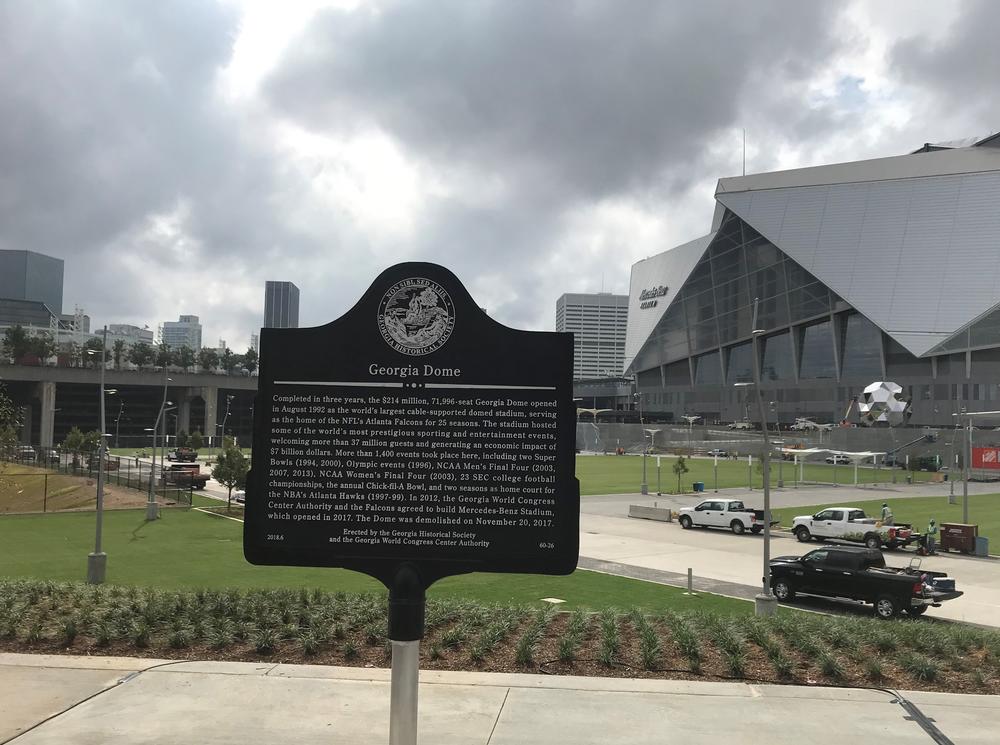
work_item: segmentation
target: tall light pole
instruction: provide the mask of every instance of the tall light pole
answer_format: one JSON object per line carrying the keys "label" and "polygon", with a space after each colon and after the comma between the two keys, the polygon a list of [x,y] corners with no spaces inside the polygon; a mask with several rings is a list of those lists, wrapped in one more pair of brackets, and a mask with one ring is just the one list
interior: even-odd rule
{"label": "tall light pole", "polygon": [[[783,468],[784,454],[782,451],[779,461],[779,469],[778,482],[777,484],[778,488],[783,488]],[[781,450],[780,446],[784,444],[784,439],[777,439],[773,441],[780,451]]]}
{"label": "tall light pole", "polygon": [[[102,347],[100,351],[99,395],[100,415],[100,437],[98,453],[98,472],[95,537],[95,547],[93,552],[88,555],[87,576],[87,582],[91,584],[100,584],[104,582],[106,575],[107,554],[102,550],[103,509],[105,467],[104,462],[106,446],[105,397],[105,360],[107,336],[107,325],[103,330],[103,336]],[[95,354],[95,349],[90,351]]]}
{"label": "tall light pole", "polygon": [[[662,430],[658,429],[645,429],[644,432],[649,435],[650,440],[650,444],[648,448],[645,445],[645,440],[644,442],[643,465],[643,485],[646,486],[646,491],[642,492],[645,494],[648,493],[648,487],[646,475],[646,456],[649,449],[655,445],[655,434]],[[658,469],[658,494],[660,493],[659,484],[659,466]]]}
{"label": "tall light pole", "polygon": [[[161,471],[166,461],[165,451],[166,449],[167,439],[169,436],[166,432],[166,420],[169,412],[176,411],[177,407],[173,405],[173,401],[166,401],[168,408],[163,408],[163,417],[161,421],[161,437],[160,441],[161,455]],[[174,415],[175,419],[176,422],[176,415]]]}
{"label": "tall light pole", "polygon": [[[966,420],[965,432],[963,432],[963,524],[969,524],[969,504],[968,483],[971,472],[971,461],[973,426],[973,417],[995,417],[1000,416],[1000,411],[969,412],[963,407],[960,413],[954,414],[957,424],[960,423],[960,418],[965,416]],[[960,430],[956,426],[956,436]]]}
{"label": "tall light pole", "polygon": [[166,398],[167,396],[168,384],[172,379],[167,376],[167,365],[164,366],[163,396],[156,420],[152,429],[153,433],[152,458],[150,475],[148,489],[148,495],[146,517],[147,521],[157,520],[159,516],[158,509],[154,496],[154,485],[156,462],[156,451],[157,447],[156,434],[163,416],[163,411],[167,402]]}
{"label": "tall light pole", "polygon": [[681,417],[688,423],[688,443],[689,457],[693,449],[693,445],[692,441],[693,437],[693,426],[694,422],[702,418],[700,415],[685,415]]}
{"label": "tall light pole", "polygon": [[119,411],[116,417],[115,436],[115,446],[116,448],[120,447],[119,442],[119,428],[120,420],[122,416],[124,409],[124,404],[123,399],[119,396],[119,405],[120,403]]}
{"label": "tall light pole", "polygon": [[773,616],[777,610],[777,600],[771,592],[770,577],[770,487],[769,483],[770,469],[770,442],[766,410],[761,389],[761,379],[759,345],[759,339],[765,332],[757,327],[759,299],[755,298],[752,325],[752,342],[754,385],[763,434],[763,452],[762,456],[764,507],[764,535],[762,593],[755,597],[755,611],[758,616]]}
{"label": "tall light pole", "polygon": [[227,398],[227,406],[222,425],[221,424],[222,436],[224,438],[226,434],[226,425],[231,408],[231,403],[235,396],[229,393],[226,398]]}

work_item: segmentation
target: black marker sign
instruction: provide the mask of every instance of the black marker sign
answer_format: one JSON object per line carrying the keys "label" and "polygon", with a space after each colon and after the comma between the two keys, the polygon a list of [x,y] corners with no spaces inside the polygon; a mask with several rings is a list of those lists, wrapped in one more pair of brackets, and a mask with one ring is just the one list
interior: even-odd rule
{"label": "black marker sign", "polygon": [[579,486],[574,474],[575,410],[572,398],[572,335],[511,330],[486,316],[451,272],[434,264],[408,263],[386,269],[349,313],[324,327],[261,330],[259,391],[255,411],[252,469],[247,489],[244,553],[255,564],[344,567],[368,573],[392,587],[404,565],[421,588],[444,576],[474,571],[569,574],[578,560]]}

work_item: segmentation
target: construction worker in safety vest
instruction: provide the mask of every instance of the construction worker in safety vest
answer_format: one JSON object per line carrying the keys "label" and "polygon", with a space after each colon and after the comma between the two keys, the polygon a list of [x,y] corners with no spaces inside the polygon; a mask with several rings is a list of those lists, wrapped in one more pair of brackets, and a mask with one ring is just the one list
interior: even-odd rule
{"label": "construction worker in safety vest", "polygon": [[935,520],[931,518],[928,525],[925,536],[925,546],[927,555],[931,555],[935,553],[936,537],[938,533],[938,527]]}
{"label": "construction worker in safety vest", "polygon": [[888,502],[884,502],[881,509],[881,520],[884,525],[894,525],[894,519],[891,511],[887,503]]}

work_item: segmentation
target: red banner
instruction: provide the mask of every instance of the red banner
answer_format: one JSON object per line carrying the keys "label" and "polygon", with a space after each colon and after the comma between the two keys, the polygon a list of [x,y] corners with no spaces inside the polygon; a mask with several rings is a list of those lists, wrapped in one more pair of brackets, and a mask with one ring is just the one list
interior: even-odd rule
{"label": "red banner", "polygon": [[972,463],[973,468],[988,469],[995,469],[1000,470],[1000,448],[993,447],[981,448],[973,448]]}

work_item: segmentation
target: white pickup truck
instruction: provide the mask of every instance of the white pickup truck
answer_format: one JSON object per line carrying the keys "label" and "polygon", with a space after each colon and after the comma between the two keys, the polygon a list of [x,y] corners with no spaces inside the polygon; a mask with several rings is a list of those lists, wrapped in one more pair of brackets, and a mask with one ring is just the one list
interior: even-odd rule
{"label": "white pickup truck", "polygon": [[911,524],[901,524],[889,525],[877,524],[875,519],[867,517],[862,509],[848,507],[826,508],[811,516],[799,516],[794,518],[792,530],[800,542],[808,542],[813,539],[823,540],[834,539],[863,543],[870,549],[879,549],[884,546],[892,550],[918,540],[919,536],[913,532]]}
{"label": "white pickup truck", "polygon": [[686,507],[679,510],[678,520],[682,528],[687,529],[694,527],[714,527],[727,528],[739,536],[748,530],[754,534],[760,533],[764,527],[764,510],[756,510],[744,507],[743,501],[710,499],[703,501],[694,507]]}

